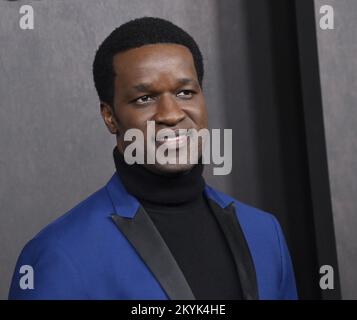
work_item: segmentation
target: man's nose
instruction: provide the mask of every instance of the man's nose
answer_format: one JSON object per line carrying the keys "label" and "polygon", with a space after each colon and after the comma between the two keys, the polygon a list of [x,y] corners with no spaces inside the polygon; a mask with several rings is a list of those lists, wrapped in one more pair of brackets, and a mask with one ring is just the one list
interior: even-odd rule
{"label": "man's nose", "polygon": [[162,95],[159,100],[157,107],[157,111],[155,115],[154,120],[157,124],[162,124],[168,126],[173,126],[175,125],[184,119],[186,115],[175,98],[171,95]]}

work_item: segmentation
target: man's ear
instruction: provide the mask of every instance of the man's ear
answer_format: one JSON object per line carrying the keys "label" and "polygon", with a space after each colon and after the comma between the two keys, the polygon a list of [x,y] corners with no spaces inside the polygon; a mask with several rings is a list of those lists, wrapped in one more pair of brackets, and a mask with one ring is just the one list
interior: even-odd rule
{"label": "man's ear", "polygon": [[103,102],[100,103],[101,114],[104,121],[110,133],[118,135],[116,134],[120,133],[118,131],[118,124],[112,107],[109,105]]}

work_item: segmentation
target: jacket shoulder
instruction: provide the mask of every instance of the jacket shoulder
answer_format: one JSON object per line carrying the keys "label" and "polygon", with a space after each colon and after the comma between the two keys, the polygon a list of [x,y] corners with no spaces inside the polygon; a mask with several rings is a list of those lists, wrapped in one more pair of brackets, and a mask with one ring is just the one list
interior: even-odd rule
{"label": "jacket shoulder", "polygon": [[[74,299],[87,299],[86,283],[83,278],[82,265],[93,266],[95,259],[91,257],[97,254],[96,247],[100,247],[102,242],[109,242],[103,238],[102,231],[107,235],[113,227],[110,219],[106,218],[114,211],[105,187],[103,187],[82,201],[66,213],[55,220],[43,229],[24,246],[16,263],[9,294],[9,299],[59,299],[63,298]],[[22,290],[19,285],[21,277],[21,270],[22,266],[31,267],[35,275],[35,290]]]}
{"label": "jacket shoulder", "polygon": [[279,223],[273,214],[244,203],[219,191],[211,189],[210,194],[223,206],[234,203],[236,208],[235,212],[250,251],[256,270],[256,274],[259,287],[259,295],[260,299],[296,299],[297,297],[295,280],[293,268],[289,252],[283,232]]}
{"label": "jacket shoulder", "polygon": [[104,217],[109,215],[113,212],[113,208],[105,187],[102,187],[62,215],[42,229],[31,241],[35,241],[47,239],[48,240],[55,239],[56,241],[66,237],[66,235],[72,234],[83,235],[87,229],[95,226],[96,222]]}
{"label": "jacket shoulder", "polygon": [[271,223],[271,219],[275,219],[273,214],[248,204],[242,202],[226,194],[211,187],[206,186],[206,191],[210,197],[211,197],[223,207],[227,206],[233,202],[237,210],[236,211],[239,219],[243,219],[249,221],[254,221],[255,223],[260,221],[264,223]]}

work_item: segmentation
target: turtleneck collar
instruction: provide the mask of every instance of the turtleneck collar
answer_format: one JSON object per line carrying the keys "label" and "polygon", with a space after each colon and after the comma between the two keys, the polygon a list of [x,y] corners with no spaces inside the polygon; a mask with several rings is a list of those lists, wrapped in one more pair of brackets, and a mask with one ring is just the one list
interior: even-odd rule
{"label": "turtleneck collar", "polygon": [[159,175],[148,170],[143,166],[138,164],[128,165],[125,161],[123,156],[115,146],[113,153],[117,173],[128,193],[136,197],[140,202],[155,205],[155,204],[171,206],[194,202],[203,197],[203,193],[205,185],[204,179],[202,175],[203,167],[202,163],[197,164],[189,171],[172,176]]}

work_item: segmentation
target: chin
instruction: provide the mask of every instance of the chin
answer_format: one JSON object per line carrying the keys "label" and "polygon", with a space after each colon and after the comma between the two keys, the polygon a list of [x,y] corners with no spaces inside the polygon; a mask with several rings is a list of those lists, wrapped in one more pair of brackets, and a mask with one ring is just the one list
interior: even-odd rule
{"label": "chin", "polygon": [[155,173],[163,175],[173,175],[186,172],[190,170],[191,170],[194,165],[195,164],[155,164],[153,165],[146,165],[147,169]]}

